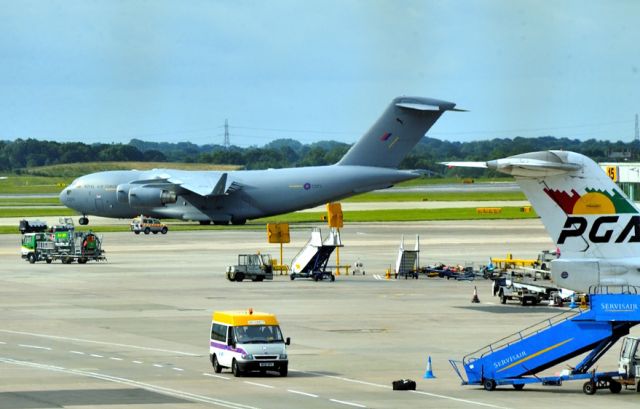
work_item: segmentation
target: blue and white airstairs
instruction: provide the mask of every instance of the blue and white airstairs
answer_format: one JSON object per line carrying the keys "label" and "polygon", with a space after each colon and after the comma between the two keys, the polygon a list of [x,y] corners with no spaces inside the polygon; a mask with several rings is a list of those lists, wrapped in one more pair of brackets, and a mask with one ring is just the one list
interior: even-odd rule
{"label": "blue and white airstairs", "polygon": [[[591,288],[586,309],[575,309],[557,315],[484,347],[465,356],[461,362],[450,360],[451,365],[462,380],[462,385],[482,385],[484,389],[490,391],[501,385],[511,385],[520,391],[526,384],[537,383],[550,386],[559,386],[565,381],[586,380],[582,390],[587,394],[593,394],[599,389],[609,388],[612,393],[619,393],[623,386],[618,379],[623,376],[618,371],[608,372],[589,371],[596,362],[622,337],[629,333],[630,328],[640,323],[640,296],[636,287],[626,287],[614,294],[602,287]],[[585,358],[574,367],[556,376],[538,376],[540,372],[580,355],[589,352]],[[466,380],[461,373],[459,363],[464,369]]]}
{"label": "blue and white airstairs", "polygon": [[306,244],[293,259],[291,263],[291,270],[290,279],[293,280],[297,278],[311,278],[315,281],[326,279],[335,280],[335,277],[331,271],[327,270],[327,265],[331,255],[336,247],[342,247],[343,245],[341,241],[339,229],[331,228],[329,234],[325,240],[322,239],[321,230],[315,227],[312,231],[310,240]]}

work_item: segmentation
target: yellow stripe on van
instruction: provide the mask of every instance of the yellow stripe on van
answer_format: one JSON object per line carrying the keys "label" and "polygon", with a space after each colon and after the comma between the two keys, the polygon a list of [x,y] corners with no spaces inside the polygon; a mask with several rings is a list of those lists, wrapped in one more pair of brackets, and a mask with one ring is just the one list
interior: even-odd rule
{"label": "yellow stripe on van", "polygon": [[249,313],[249,311],[215,311],[212,315],[212,320],[215,322],[232,326],[257,325],[279,325],[276,316],[273,314],[261,312],[257,312]]}

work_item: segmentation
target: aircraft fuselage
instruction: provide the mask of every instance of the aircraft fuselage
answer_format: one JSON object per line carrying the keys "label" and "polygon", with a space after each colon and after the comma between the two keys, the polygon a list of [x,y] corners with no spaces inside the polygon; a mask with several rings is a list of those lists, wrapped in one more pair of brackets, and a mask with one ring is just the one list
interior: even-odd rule
{"label": "aircraft fuselage", "polygon": [[[116,218],[129,218],[142,214],[155,217],[202,221],[241,221],[285,213],[312,207],[372,190],[386,188],[396,183],[418,177],[417,173],[394,169],[363,166],[345,166],[331,165],[326,166],[246,171],[227,172],[227,186],[238,187],[232,194],[202,196],[185,189],[177,189],[175,202],[151,207],[145,206],[137,207],[118,199],[117,187],[137,180],[146,180],[158,175],[164,170],[142,171],[111,171],[94,173],[78,178],[60,194],[61,202],[82,214]],[[215,171],[201,171],[202,176],[218,179],[223,172]],[[174,174],[187,171],[169,170]]]}

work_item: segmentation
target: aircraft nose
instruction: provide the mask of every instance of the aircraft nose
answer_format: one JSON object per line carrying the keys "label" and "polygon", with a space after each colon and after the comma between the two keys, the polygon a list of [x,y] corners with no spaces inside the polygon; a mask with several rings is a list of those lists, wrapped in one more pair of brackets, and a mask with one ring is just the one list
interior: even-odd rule
{"label": "aircraft nose", "polygon": [[63,189],[59,196],[59,198],[60,202],[66,206],[68,205],[68,197],[71,193],[70,187],[66,187],[68,188]]}

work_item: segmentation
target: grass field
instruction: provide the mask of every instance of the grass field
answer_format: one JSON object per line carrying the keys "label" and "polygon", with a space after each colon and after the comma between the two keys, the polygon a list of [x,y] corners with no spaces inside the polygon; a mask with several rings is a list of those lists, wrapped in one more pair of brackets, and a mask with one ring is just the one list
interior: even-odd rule
{"label": "grass field", "polygon": [[143,162],[89,162],[81,163],[35,167],[21,170],[19,174],[0,174],[8,179],[0,179],[0,194],[45,194],[58,193],[77,177],[91,173],[110,170],[129,170],[133,169],[144,170],[159,168],[168,168],[190,170],[236,170],[239,166],[229,165],[220,165],[185,163]]}
{"label": "grass field", "polygon": [[28,218],[46,216],[73,216],[78,214],[77,212],[71,209],[58,207],[54,208],[40,207],[42,208],[20,208],[4,207],[0,207],[0,217],[13,217]]}
{"label": "grass field", "polygon": [[[448,220],[473,220],[496,219],[525,219],[538,217],[535,212],[525,213],[518,207],[503,207],[501,214],[478,214],[475,208],[437,209],[417,209],[395,210],[391,212],[387,210],[353,211],[344,212],[344,223],[383,222],[410,222]],[[278,222],[293,224],[294,229],[296,224],[321,222],[325,212],[296,212],[268,218],[257,219],[244,226],[201,226],[195,223],[187,223],[180,221],[165,220],[171,231],[204,230],[219,229],[264,229],[266,224]],[[129,231],[128,224],[118,225],[81,227],[80,230],[91,230],[99,232]],[[17,233],[17,226],[0,226],[0,233]],[[53,212],[48,216],[67,215],[59,212]]]}
{"label": "grass field", "polygon": [[400,202],[423,201],[505,201],[526,200],[524,193],[520,192],[401,192],[395,193],[391,191],[373,192],[362,194],[343,200],[345,202]]}
{"label": "grass field", "polygon": [[44,194],[59,193],[67,184],[71,182],[71,179],[58,177],[32,176],[18,175],[10,175],[5,179],[0,179],[0,194]]}
{"label": "grass field", "polygon": [[11,207],[34,206],[60,206],[62,205],[58,198],[59,197],[31,198],[33,197],[17,197],[15,198],[0,198],[0,207]]}

